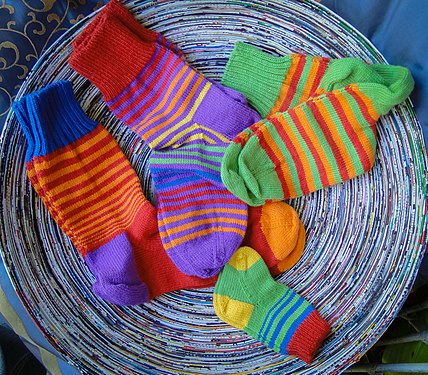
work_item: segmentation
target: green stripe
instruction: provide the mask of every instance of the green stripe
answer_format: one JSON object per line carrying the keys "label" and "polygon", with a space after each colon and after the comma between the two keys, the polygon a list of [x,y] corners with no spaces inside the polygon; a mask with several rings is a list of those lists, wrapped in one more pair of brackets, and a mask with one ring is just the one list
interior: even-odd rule
{"label": "green stripe", "polygon": [[289,108],[292,108],[299,104],[300,101],[302,97],[304,89],[307,83],[310,70],[313,64],[313,58],[312,56],[308,56],[307,55],[305,64],[300,77],[299,78],[297,85],[295,94],[290,104]]}
{"label": "green stripe", "polygon": [[189,150],[197,148],[204,150],[207,150],[211,152],[217,152],[223,154],[224,154],[226,146],[213,146],[205,144],[194,144],[192,145],[188,145],[180,146],[180,150]]}
{"label": "green stripe", "polygon": [[[158,159],[154,156],[151,160],[151,165],[155,164],[168,165],[174,164],[189,165],[199,165],[204,166],[214,171],[220,171],[221,166],[214,166],[212,165],[199,160],[195,161],[196,160],[180,159],[173,159],[175,158],[167,159]],[[188,163],[191,161],[193,163]]]}
{"label": "green stripe", "polygon": [[286,119],[290,125],[291,129],[298,140],[299,144],[308,160],[311,171],[311,174],[314,180],[315,186],[318,189],[322,189],[323,185],[320,176],[319,170],[316,163],[315,159],[310,149],[301,134],[298,130],[290,115],[287,112]]}
{"label": "green stripe", "polygon": [[348,91],[343,90],[343,94],[346,99],[350,105],[351,108],[356,118],[361,130],[363,131],[370,143],[370,147],[375,151],[377,143],[376,142],[376,137],[368,122],[366,121],[361,109],[356,101],[352,95],[347,92]]}
{"label": "green stripe", "polygon": [[[304,195],[301,187],[297,169],[293,158],[285,144],[284,141],[278,133],[274,125],[267,121],[265,125],[273,140],[279,148],[281,155],[277,155],[278,159],[282,161],[282,163],[286,163],[290,171],[290,176],[297,196]],[[278,171],[279,167],[275,170]]]}
{"label": "green stripe", "polygon": [[345,128],[336,111],[333,105],[329,99],[325,97],[322,102],[324,103],[327,110],[330,115],[337,130],[344,144],[354,166],[356,174],[357,175],[363,174],[365,172],[359,156],[352,142],[347,133]]}
{"label": "green stripe", "polygon": [[338,165],[334,154],[318,122],[315,118],[309,106],[303,103],[302,108],[303,112],[305,115],[306,119],[309,123],[313,125],[312,129],[315,134],[318,141],[323,151],[324,155],[320,155],[321,158],[325,157],[324,159],[328,162],[331,168],[333,175],[335,181],[340,182],[341,178]]}
{"label": "green stripe", "polygon": [[[264,342],[268,343],[271,339],[274,331],[279,321],[287,312],[293,306],[298,302],[299,302],[301,298],[297,293],[292,300],[288,303],[286,308],[280,305],[278,305],[276,309],[271,313],[271,317],[277,314],[273,320],[271,322],[269,318],[269,320],[265,331],[267,331],[267,335],[265,337]],[[282,307],[281,311],[277,311],[281,308]]]}

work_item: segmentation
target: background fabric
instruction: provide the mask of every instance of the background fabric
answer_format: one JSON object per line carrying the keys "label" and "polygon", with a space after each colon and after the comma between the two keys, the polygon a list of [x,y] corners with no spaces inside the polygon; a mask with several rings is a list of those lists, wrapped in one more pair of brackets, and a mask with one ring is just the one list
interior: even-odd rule
{"label": "background fabric", "polygon": [[366,36],[379,50],[390,64],[403,65],[410,69],[415,80],[415,89],[411,96],[419,120],[423,130],[425,145],[428,141],[428,62],[426,55],[428,48],[428,39],[426,31],[426,22],[428,15],[428,1],[410,0],[405,1],[395,0],[384,0],[380,1],[364,0],[321,0],[322,4],[328,7],[347,21]]}

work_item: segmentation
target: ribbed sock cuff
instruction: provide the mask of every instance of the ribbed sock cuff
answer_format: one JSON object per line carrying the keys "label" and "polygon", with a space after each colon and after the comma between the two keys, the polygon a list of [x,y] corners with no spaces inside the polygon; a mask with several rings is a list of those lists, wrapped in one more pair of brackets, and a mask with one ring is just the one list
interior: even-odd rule
{"label": "ribbed sock cuff", "polygon": [[68,81],[58,81],[38,91],[29,94],[13,104],[13,109],[18,119],[18,121],[25,134],[28,144],[26,159],[28,161],[37,156],[44,156],[80,138],[95,128],[97,123],[88,118],[77,101],[74,95],[71,83]]}
{"label": "ribbed sock cuff", "polygon": [[95,27],[84,30],[73,43],[74,50],[70,56],[69,63],[76,71],[91,81],[102,93],[106,101],[111,100],[124,90],[136,77],[148,63],[155,52],[156,44],[151,42],[147,43],[143,41],[115,17],[108,13],[97,16]]}
{"label": "ribbed sock cuff", "polygon": [[276,57],[266,53],[251,45],[241,42],[237,42],[226,66],[222,81],[222,84],[242,93],[246,96],[248,103],[254,107],[263,118],[268,115],[275,103],[279,95],[281,88],[292,62],[292,56]]}
{"label": "ribbed sock cuff", "polygon": [[297,356],[307,363],[311,363],[316,353],[330,331],[330,326],[319,314],[317,310],[313,310],[299,326],[293,335],[287,347],[287,352],[291,355]]}

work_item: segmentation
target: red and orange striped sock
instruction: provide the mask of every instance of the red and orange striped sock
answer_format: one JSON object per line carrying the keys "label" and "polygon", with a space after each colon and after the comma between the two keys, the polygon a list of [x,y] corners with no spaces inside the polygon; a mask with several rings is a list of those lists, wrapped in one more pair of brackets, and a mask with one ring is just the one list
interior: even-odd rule
{"label": "red and orange striped sock", "polygon": [[[86,261],[96,280],[93,289],[97,295],[115,304],[132,305],[146,302],[161,294],[180,289],[209,287],[214,285],[216,278],[203,279],[186,275],[178,270],[163,249],[157,224],[156,210],[143,195],[138,178],[114,139],[104,128],[86,117],[74,96],[70,82],[60,81],[29,95],[14,103],[14,110],[27,139],[28,144],[26,168],[31,183],[54,218]],[[295,257],[301,254],[305,241],[305,232],[296,212],[283,202],[273,202],[262,207],[250,208],[250,230],[243,241],[250,246],[257,246],[262,257],[274,275],[293,265]]]}
{"label": "red and orange striped sock", "polygon": [[[237,196],[250,205],[257,206],[270,199],[284,199],[302,196],[312,192],[350,179],[368,171],[374,165],[376,145],[376,123],[379,117],[407,98],[413,88],[414,82],[407,68],[378,64],[370,65],[355,59],[344,59],[335,61],[335,68],[327,74],[328,67],[319,79],[321,82],[316,90],[303,90],[306,80],[299,75],[298,84],[292,87],[288,86],[283,90],[294,94],[281,94],[276,100],[273,111],[288,106],[295,101],[299,104],[286,111],[273,113],[240,133],[229,146],[222,161],[221,172],[222,180],[226,187]],[[314,87],[313,78],[307,87]],[[317,96],[301,101],[312,94]],[[272,105],[273,100],[265,100]],[[305,77],[311,76],[308,72]]]}

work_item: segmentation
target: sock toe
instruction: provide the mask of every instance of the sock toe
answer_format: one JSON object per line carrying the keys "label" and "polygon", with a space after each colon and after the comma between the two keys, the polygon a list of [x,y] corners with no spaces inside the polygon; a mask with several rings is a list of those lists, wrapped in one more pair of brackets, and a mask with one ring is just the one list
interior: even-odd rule
{"label": "sock toe", "polygon": [[114,304],[127,306],[132,305],[138,305],[149,301],[149,291],[147,285],[143,283],[133,285],[121,284],[111,284],[104,282],[97,281],[93,286],[93,290],[95,294],[104,299]]}
{"label": "sock toe", "polygon": [[167,251],[168,255],[179,269],[184,273],[191,276],[197,276],[203,278],[208,278],[218,274],[222,268],[229,260],[242,241],[242,236],[236,233],[224,232],[219,231],[214,236],[212,232],[209,236],[202,236],[195,239],[174,247]]}

